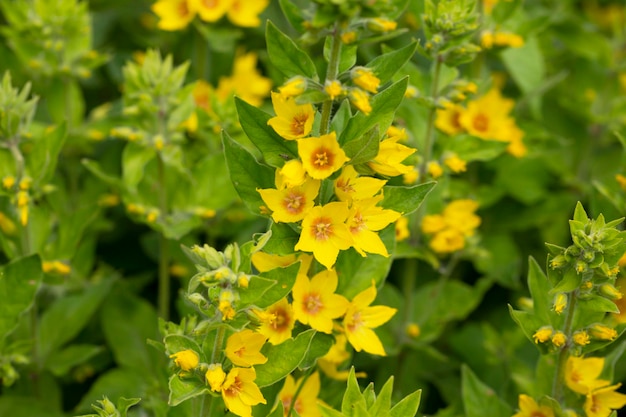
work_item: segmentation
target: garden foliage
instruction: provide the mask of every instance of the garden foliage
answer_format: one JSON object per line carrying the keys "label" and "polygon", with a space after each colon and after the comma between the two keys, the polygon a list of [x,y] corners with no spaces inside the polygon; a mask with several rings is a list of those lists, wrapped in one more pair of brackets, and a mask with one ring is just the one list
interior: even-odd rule
{"label": "garden foliage", "polygon": [[626,204],[625,124],[626,60],[626,7],[618,1],[584,0],[213,0],[5,0],[0,3],[0,333],[0,416],[27,417],[95,416],[402,417],[421,415],[444,417],[611,417],[626,405],[624,360],[626,237],[622,222]]}

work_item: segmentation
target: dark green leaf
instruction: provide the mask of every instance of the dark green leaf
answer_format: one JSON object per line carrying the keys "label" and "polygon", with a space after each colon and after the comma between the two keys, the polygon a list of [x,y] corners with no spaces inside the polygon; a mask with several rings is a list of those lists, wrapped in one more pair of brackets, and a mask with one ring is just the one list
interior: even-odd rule
{"label": "dark green leaf", "polygon": [[180,378],[176,373],[170,377],[169,384],[170,393],[168,403],[171,406],[175,406],[189,399],[203,395],[210,395],[210,390],[205,383],[196,378]]}
{"label": "dark green leaf", "polygon": [[383,54],[375,58],[365,66],[371,69],[380,80],[382,85],[389,80],[409,61],[416,51],[417,46],[417,42],[411,42],[411,43],[397,50]]}
{"label": "dark green leaf", "polygon": [[410,186],[385,186],[383,189],[384,198],[381,203],[382,207],[396,211],[405,215],[413,212],[417,210],[426,196],[436,184],[435,182],[426,183]]}
{"label": "dark green leaf", "polygon": [[4,340],[16,327],[20,316],[31,307],[42,279],[41,265],[39,256],[35,255],[28,256],[30,257],[19,258],[4,266],[0,271],[0,309],[0,347]]}
{"label": "dark green leaf", "polygon": [[481,381],[478,378],[467,365],[462,365],[462,395],[465,413],[466,417],[482,417],[486,416],[495,417],[510,417],[513,411],[509,405],[497,396],[496,392]]}
{"label": "dark green leaf", "polygon": [[293,254],[295,245],[299,239],[299,233],[297,232],[288,225],[283,223],[273,223],[270,229],[272,233],[271,237],[268,241],[264,248],[266,252],[279,255],[284,255]]}
{"label": "dark green leaf", "polygon": [[314,336],[308,351],[305,357],[299,365],[299,369],[305,370],[315,365],[317,359],[325,355],[329,350],[335,341],[334,337],[330,335],[321,332],[317,332]]}
{"label": "dark green leaf", "polygon": [[275,268],[269,271],[260,274],[260,277],[273,281],[276,283],[265,292],[261,294],[262,298],[256,300],[255,303],[256,307],[264,308],[271,305],[285,297],[292,290],[300,266],[300,262],[299,262],[283,268]]}
{"label": "dark green leaf", "polygon": [[281,380],[297,368],[306,356],[316,331],[311,328],[301,333],[294,339],[289,339],[278,345],[267,344],[263,347],[262,352],[268,359],[266,363],[261,365],[255,366],[257,376],[255,383],[260,387],[264,387],[275,383]]}
{"label": "dark green leaf", "polygon": [[350,158],[349,163],[355,165],[367,162],[375,158],[378,153],[380,141],[379,142],[380,134],[377,126],[374,126],[372,129],[360,137],[346,143],[342,147],[348,158]]}
{"label": "dark green leaf", "polygon": [[69,373],[71,369],[87,361],[104,350],[103,346],[91,345],[71,345],[64,349],[56,352],[51,355],[47,364],[47,369],[56,376],[61,377]]}
{"label": "dark green leaf", "polygon": [[269,57],[274,67],[284,74],[288,78],[299,75],[308,77],[313,79],[317,79],[317,72],[314,64],[308,54],[298,47],[291,38],[283,33],[269,20],[266,27],[266,36],[265,38]]}

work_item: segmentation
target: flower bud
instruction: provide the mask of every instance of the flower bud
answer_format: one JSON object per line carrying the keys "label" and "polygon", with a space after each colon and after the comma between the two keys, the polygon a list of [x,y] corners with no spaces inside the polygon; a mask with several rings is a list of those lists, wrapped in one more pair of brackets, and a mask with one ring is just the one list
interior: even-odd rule
{"label": "flower bud", "polygon": [[602,295],[612,300],[620,300],[623,296],[621,292],[616,288],[612,285],[608,283],[605,283],[600,286],[599,290]]}
{"label": "flower bud", "polygon": [[169,357],[174,359],[174,364],[184,371],[188,371],[193,369],[198,366],[199,362],[199,355],[194,351],[190,349],[180,351],[169,356]]}

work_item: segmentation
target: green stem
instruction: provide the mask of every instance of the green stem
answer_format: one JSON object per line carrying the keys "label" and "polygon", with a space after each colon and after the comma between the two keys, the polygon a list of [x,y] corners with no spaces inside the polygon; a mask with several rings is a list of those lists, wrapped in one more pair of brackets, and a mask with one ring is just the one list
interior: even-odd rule
{"label": "green stem", "polygon": [[[208,80],[210,74],[206,74],[207,68],[208,44],[202,35],[200,27],[201,23],[197,22],[196,25],[194,48],[195,56],[194,55],[196,78],[203,80]],[[208,67],[210,70],[210,65]]]}
{"label": "green stem", "polygon": [[[332,81],[337,79],[339,68],[341,49],[341,34],[339,21],[337,22],[334,28],[333,35],[331,39],[331,49],[328,66],[326,77],[326,81]],[[329,99],[323,102],[322,107],[320,130],[320,136],[329,133],[330,127],[330,121],[333,103],[333,100]]]}
{"label": "green stem", "polygon": [[72,125],[72,117],[73,107],[72,98],[70,94],[70,88],[69,84],[70,80],[69,78],[63,78],[64,90],[64,107],[67,125],[68,133]]}
{"label": "green stem", "polygon": [[226,326],[221,324],[218,328],[215,341],[213,350],[211,356],[211,364],[215,363],[219,359],[218,352],[221,352],[225,336],[226,330]]}
{"label": "green stem", "polygon": [[436,56],[433,78],[431,89],[431,96],[433,100],[433,106],[429,111],[427,123],[423,153],[423,159],[419,171],[420,182],[424,182],[426,177],[427,166],[431,156],[434,143],[434,124],[436,113],[436,107],[435,103],[438,97],[439,81],[442,63],[442,57]]}
{"label": "green stem", "polygon": [[[561,349],[558,355],[554,377],[552,391],[552,397],[561,403],[563,396],[563,383],[565,379],[565,369],[567,360],[569,356],[568,344],[565,344]],[[576,291],[569,293],[570,299],[568,304],[566,316],[562,331],[567,337],[568,341],[571,340],[572,325],[577,303]]]}
{"label": "green stem", "polygon": [[[169,242],[162,232],[159,235],[159,252],[158,275],[158,309],[160,317],[165,320],[169,320],[170,310],[170,291],[169,260],[170,256],[169,249]],[[167,213],[167,194],[164,163],[160,152],[157,157],[158,192],[160,215],[162,219],[166,219]]]}

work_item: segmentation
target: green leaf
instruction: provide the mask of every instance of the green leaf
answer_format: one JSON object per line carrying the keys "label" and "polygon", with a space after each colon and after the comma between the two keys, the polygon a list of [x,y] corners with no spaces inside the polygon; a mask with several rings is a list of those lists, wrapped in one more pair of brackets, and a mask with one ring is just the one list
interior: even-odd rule
{"label": "green leaf", "polygon": [[42,279],[41,263],[38,255],[33,255],[17,259],[11,262],[0,269],[0,307],[0,347],[5,338],[14,330],[18,323],[19,317],[31,307]]}
{"label": "green leaf", "polygon": [[344,144],[342,148],[350,160],[349,163],[355,165],[367,162],[375,158],[379,152],[380,136],[378,126],[374,126],[373,128],[361,136]]}
{"label": "green leaf", "polygon": [[393,384],[394,378],[392,375],[386,382],[376,398],[376,399],[372,407],[368,410],[371,415],[376,416],[381,416],[388,415],[391,407],[391,399],[393,388]]}
{"label": "green leaf", "polygon": [[[266,308],[285,297],[292,290],[300,265],[300,261],[283,268],[275,268],[258,276],[273,283],[270,287],[261,291],[257,291],[256,297],[251,295],[244,296],[250,299],[247,304],[254,304],[260,308]],[[254,289],[253,285],[254,277],[250,281],[250,287],[246,290],[239,291],[242,297],[249,291]]]}
{"label": "green leaf", "polygon": [[61,417],[65,415],[59,410],[54,410],[50,408],[50,406],[43,401],[33,397],[34,396],[20,396],[5,394],[0,398],[0,416],[23,417],[31,417],[35,416],[40,417]]}
{"label": "green leaf", "polygon": [[327,405],[323,403],[319,403],[318,407],[323,417],[345,417],[344,414],[338,411],[331,408]]}
{"label": "green leaf", "polygon": [[66,122],[73,126],[79,126],[82,122],[85,110],[85,101],[80,86],[76,80],[65,76],[62,81],[60,78],[54,78],[50,87],[46,92],[45,99],[48,111],[52,119],[56,123],[61,123]]}
{"label": "green leaf", "polygon": [[493,159],[500,155],[506,150],[508,143],[496,141],[485,140],[469,135],[457,135],[450,139],[446,148],[446,150],[454,153],[460,158],[468,162],[475,161],[488,161]]}
{"label": "green leaf", "polygon": [[281,167],[289,159],[298,158],[296,141],[290,141],[286,140],[276,133],[274,129],[266,123],[272,116],[256,107],[251,105],[235,96],[235,102],[239,118],[242,128],[250,140],[261,152],[265,161],[271,166],[276,167]]}
{"label": "green leaf", "polygon": [[415,53],[418,43],[414,41],[407,45],[397,50],[383,54],[375,58],[366,65],[366,67],[370,68],[383,84],[392,78],[411,58]]}
{"label": "green leaf", "polygon": [[462,396],[464,407],[466,417],[482,417],[486,416],[493,417],[510,417],[513,411],[509,405],[497,396],[494,390],[489,387],[482,382],[478,378],[467,365],[462,365]]}
{"label": "green leaf", "polygon": [[304,370],[308,369],[316,364],[317,359],[325,355],[329,350],[335,342],[335,338],[331,335],[320,332],[317,332],[314,336],[306,355],[298,367],[299,369]]}
{"label": "green leaf", "polygon": [[349,375],[347,382],[347,387],[343,397],[341,408],[342,412],[344,416],[357,416],[360,414],[355,414],[354,411],[355,407],[361,406],[366,409],[366,403],[365,399],[361,393],[358,382],[355,375],[354,367],[351,367]]}
{"label": "green leaf", "polygon": [[123,189],[123,181],[119,178],[108,174],[104,172],[99,163],[95,161],[87,159],[83,159],[81,162],[84,167],[95,176],[107,184],[117,189]]}
{"label": "green leaf", "polygon": [[539,345],[536,345],[533,338],[534,333],[540,328],[544,326],[551,324],[541,319],[535,315],[527,312],[515,310],[509,305],[509,311],[513,319],[520,327],[528,339],[530,341],[539,348]]}
{"label": "green leaf", "polygon": [[408,84],[408,77],[404,77],[386,89],[371,97],[371,103],[372,110],[370,114],[366,115],[360,112],[351,117],[345,129],[341,134],[339,141],[342,145],[358,138],[363,135],[377,125],[380,131],[384,132],[391,125],[396,110],[402,101]]}
{"label": "green leaf", "polygon": [[129,409],[133,406],[137,404],[141,401],[141,398],[128,398],[120,397],[118,400],[116,409],[121,413],[121,417],[126,417]]}
{"label": "green leaf", "polygon": [[[357,45],[341,44],[338,68],[338,73],[340,74],[354,66],[356,62],[357,54]],[[326,63],[330,61],[332,41],[333,37],[327,36],[324,44],[323,53]]]}
{"label": "green leaf", "polygon": [[607,312],[614,313],[620,313],[618,306],[612,301],[606,298],[599,295],[594,294],[590,294],[584,298],[578,298],[578,302],[580,303],[580,308],[585,311],[590,312],[598,312],[603,313]]}
{"label": "green leaf", "polygon": [[260,207],[265,205],[256,188],[274,188],[274,171],[269,167],[258,163],[254,156],[236,142],[223,130],[222,137],[225,156],[230,178],[237,192],[250,211],[258,215]]}
{"label": "green leaf", "polygon": [[86,362],[96,355],[104,351],[103,346],[91,345],[77,345],[71,345],[64,349],[53,353],[50,357],[46,366],[49,371],[57,377],[61,377],[67,374],[75,367]]}
{"label": "green leaf", "polygon": [[125,368],[115,368],[100,375],[97,380],[93,383],[76,408],[76,410],[90,410],[92,404],[101,399],[105,395],[111,398],[116,398],[125,397],[130,398],[139,396],[150,382],[146,379],[145,375]]}
{"label": "green leaf", "polygon": [[275,68],[281,72],[288,78],[299,75],[314,79],[318,79],[316,68],[308,54],[298,47],[291,38],[283,33],[269,20],[266,27],[266,35],[265,37],[269,58]]}
{"label": "green leaf", "polygon": [[569,292],[574,290],[580,286],[582,277],[578,275],[575,269],[570,267],[562,275],[562,279],[550,290],[549,294],[553,295],[558,293],[565,292]]}
{"label": "green leaf", "polygon": [[66,122],[61,122],[51,130],[46,129],[45,133],[37,140],[28,156],[27,161],[29,170],[35,179],[37,184],[41,186],[45,185],[49,183],[55,171],[61,150],[65,142],[67,135]]}
{"label": "green leaf", "polygon": [[90,287],[80,294],[65,296],[56,300],[42,315],[38,329],[39,354],[45,363],[48,359],[48,356],[78,334],[87,324],[109,292],[114,279],[106,279],[97,284]]}
{"label": "green leaf", "polygon": [[279,0],[279,3],[284,15],[292,26],[299,32],[303,32],[304,28],[303,23],[305,21],[300,8],[290,0]]}
{"label": "green leaf", "polygon": [[189,337],[184,335],[175,334],[171,334],[164,337],[164,342],[166,349],[167,353],[172,354],[182,351],[187,350],[192,350],[200,356],[200,361],[205,361],[202,357],[202,349],[195,340]]}
{"label": "green leaf", "polygon": [[383,189],[384,198],[380,204],[382,207],[396,211],[405,215],[412,213],[418,209],[426,196],[433,188],[436,184],[436,181],[427,183],[410,186],[385,186]]}
{"label": "green leaf", "polygon": [[173,374],[169,380],[169,387],[170,393],[168,403],[171,406],[175,406],[185,401],[198,396],[210,394],[210,389],[202,382],[196,378],[189,378],[183,379],[178,376],[178,374]]}
{"label": "green leaf", "polygon": [[539,319],[543,320],[546,324],[550,322],[550,307],[552,303],[551,297],[549,297],[551,286],[547,277],[543,272],[541,268],[534,258],[530,257],[529,260],[528,281],[528,285],[533,302],[534,313]]}
{"label": "green leaf", "polygon": [[580,201],[578,201],[574,212],[573,220],[579,222],[583,224],[586,224],[589,220],[589,218],[583,206]]}
{"label": "green leaf", "polygon": [[287,224],[281,223],[273,223],[270,228],[272,234],[265,246],[263,250],[269,253],[280,255],[284,255],[293,254],[295,245],[298,241],[300,236],[298,232],[297,232]]}
{"label": "green leaf", "polygon": [[129,189],[134,190],[143,178],[146,165],[157,155],[155,149],[132,142],[128,142],[125,147],[122,156],[123,178],[124,183]]}
{"label": "green leaf", "polygon": [[421,399],[421,394],[422,390],[420,389],[410,394],[404,398],[398,403],[390,410],[390,417],[410,417],[414,416],[417,412]]}
{"label": "green leaf", "polygon": [[306,356],[316,331],[312,328],[301,333],[295,338],[289,339],[278,345],[265,344],[261,352],[269,359],[266,363],[255,367],[257,375],[255,382],[259,387],[264,387],[275,383],[279,381],[296,369]]}

